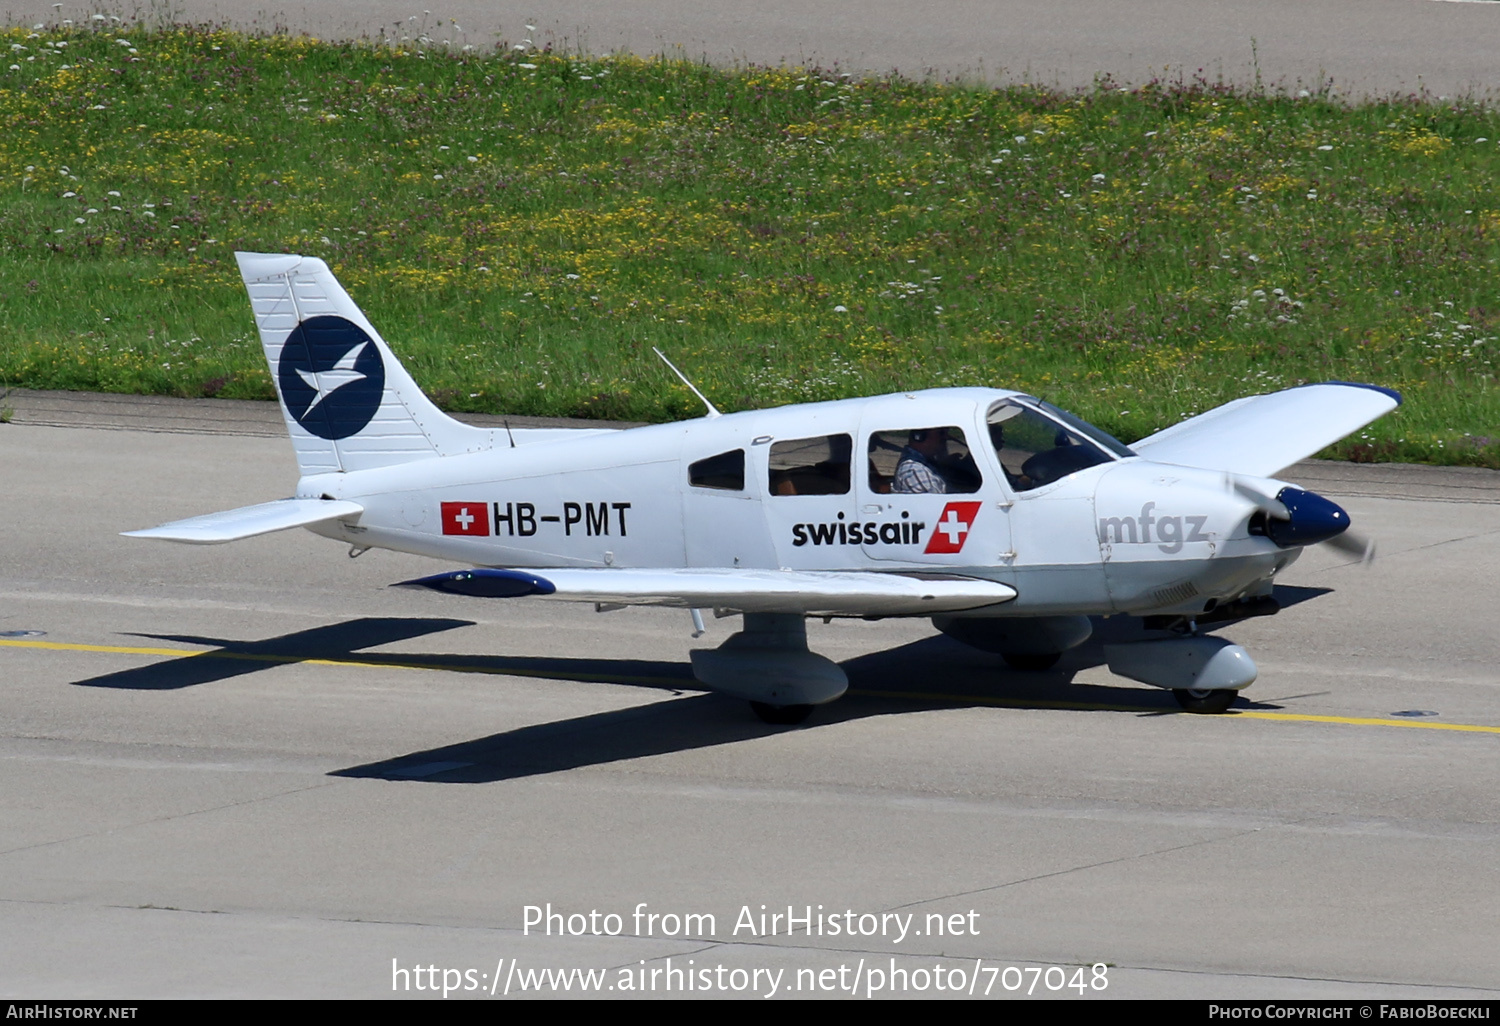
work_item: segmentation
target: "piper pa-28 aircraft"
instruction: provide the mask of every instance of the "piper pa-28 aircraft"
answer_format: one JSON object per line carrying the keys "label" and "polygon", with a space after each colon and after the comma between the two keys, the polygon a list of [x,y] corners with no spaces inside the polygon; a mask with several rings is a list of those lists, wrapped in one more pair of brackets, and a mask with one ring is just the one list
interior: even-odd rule
{"label": "piper pa-28 aircraft", "polygon": [[629,429],[483,429],[452,420],[429,401],[321,260],[300,255],[237,254],[301,473],[294,497],[134,532],[130,536],[216,544],[299,526],[348,544],[420,554],[471,566],[403,583],[478,598],[542,597],[593,602],[601,610],[632,604],[686,607],[701,631],[701,609],[743,616],[743,629],[717,648],[692,651],[693,673],[706,687],[746,699],[770,723],[794,723],[847,690],[841,667],[808,650],[805,617],[927,617],[953,638],[1001,655],[1017,669],[1044,669],[1090,636],[1092,615],[1131,614],[1160,629],[1157,637],[1104,647],[1108,666],[1117,674],[1170,690],[1190,712],[1222,712],[1258,672],[1244,648],[1198,631],[1201,625],[1276,612],[1272,581],[1306,546],[1327,541],[1356,552],[1345,511],[1318,495],[1269,477],[1396,408],[1401,396],[1380,387],[1331,381],[1235,400],[1127,446],[1076,417],[1024,393],[986,388],[941,389],[721,415],[712,406],[697,420]]}

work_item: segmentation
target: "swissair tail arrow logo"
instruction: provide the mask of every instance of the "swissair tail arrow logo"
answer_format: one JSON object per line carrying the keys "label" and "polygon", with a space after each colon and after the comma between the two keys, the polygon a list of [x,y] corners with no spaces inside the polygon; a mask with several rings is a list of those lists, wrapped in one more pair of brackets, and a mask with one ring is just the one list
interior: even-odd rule
{"label": "swissair tail arrow logo", "polygon": [[477,502],[442,502],[441,507],[442,533],[446,535],[455,535],[475,537],[490,535],[487,503]]}
{"label": "swissair tail arrow logo", "polygon": [[282,347],[277,370],[279,389],[287,410],[301,428],[318,437],[335,441],[357,435],[373,420],[383,401],[385,374],[380,352],[368,333],[346,318],[319,314],[303,321],[289,334]]}
{"label": "swissair tail arrow logo", "polygon": [[946,504],[924,551],[927,554],[952,554],[961,552],[982,502],[951,502]]}

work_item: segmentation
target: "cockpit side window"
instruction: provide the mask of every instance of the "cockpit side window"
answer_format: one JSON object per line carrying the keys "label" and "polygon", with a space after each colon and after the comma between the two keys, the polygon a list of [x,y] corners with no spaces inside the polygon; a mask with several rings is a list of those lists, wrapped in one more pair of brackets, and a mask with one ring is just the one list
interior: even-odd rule
{"label": "cockpit side window", "polygon": [[1092,433],[1078,430],[1061,420],[1053,420],[1035,408],[1010,400],[1005,400],[990,409],[987,420],[991,442],[1008,481],[1015,491],[1023,492],[1052,483],[1088,467],[1111,461],[1114,457],[1090,437]]}
{"label": "cockpit side window", "polygon": [[904,494],[927,493],[970,494],[978,491],[982,483],[982,476],[967,443],[962,429],[954,425],[872,432],[869,440],[868,461],[870,491],[881,494]]}

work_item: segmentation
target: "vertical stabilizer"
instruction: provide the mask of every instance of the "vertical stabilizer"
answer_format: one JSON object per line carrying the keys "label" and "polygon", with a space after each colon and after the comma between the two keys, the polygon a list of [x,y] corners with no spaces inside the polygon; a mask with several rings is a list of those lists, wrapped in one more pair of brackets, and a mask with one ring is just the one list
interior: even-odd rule
{"label": "vertical stabilizer", "polygon": [[363,470],[437,456],[453,455],[493,448],[493,431],[468,426],[445,415],[424,395],[321,259],[296,255],[236,253],[302,475]]}

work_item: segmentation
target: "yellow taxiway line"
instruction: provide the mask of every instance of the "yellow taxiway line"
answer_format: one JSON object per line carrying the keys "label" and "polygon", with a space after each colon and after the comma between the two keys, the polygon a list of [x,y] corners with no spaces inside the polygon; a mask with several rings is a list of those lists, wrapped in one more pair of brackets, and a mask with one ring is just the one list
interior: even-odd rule
{"label": "yellow taxiway line", "polygon": [[[1048,700],[1027,700],[939,694],[935,693],[871,691],[851,688],[848,693],[854,695],[933,701],[944,700],[967,704],[1014,708],[1165,713],[1190,715],[1181,710],[1132,705]],[[1478,725],[1416,720],[1267,712],[1251,710],[1230,710],[1216,716],[1224,718],[1240,718],[1432,729],[1500,734],[1500,726]]]}
{"label": "yellow taxiway line", "polygon": [[219,659],[277,664],[293,664],[448,671],[607,683],[629,681],[648,683],[676,688],[686,682],[676,679],[523,669],[515,667],[494,667],[475,664],[405,660],[390,656],[375,656],[343,659],[237,652],[214,649],[200,651],[136,646],[111,646],[20,640],[0,639],[0,647],[18,647],[50,650],[188,658],[207,657]]}
{"label": "yellow taxiway line", "polygon": [[[94,645],[30,640],[0,639],[0,647],[187,658],[210,656],[216,658],[282,664],[304,663],[318,665],[433,670],[604,682],[621,680],[616,676],[522,670],[514,667],[489,667],[475,664],[405,661],[398,658],[336,659],[230,652],[219,650],[194,651],[168,648]],[[1046,700],[1025,700],[915,692],[878,691],[850,688],[850,695],[1014,708],[1162,713],[1158,707]],[[1241,710],[1232,710],[1219,715],[1226,718],[1393,727],[1500,734],[1500,726],[1368,717],[1354,717]],[[639,677],[630,679],[677,687],[684,681]]]}

